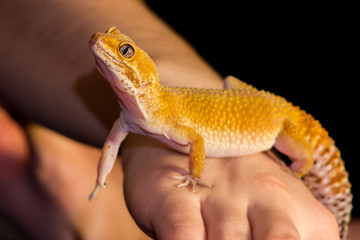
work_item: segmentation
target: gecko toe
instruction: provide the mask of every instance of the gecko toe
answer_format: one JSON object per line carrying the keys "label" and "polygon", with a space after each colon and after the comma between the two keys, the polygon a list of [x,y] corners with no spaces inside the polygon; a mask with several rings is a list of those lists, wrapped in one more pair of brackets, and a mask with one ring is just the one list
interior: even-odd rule
{"label": "gecko toe", "polygon": [[190,174],[186,174],[182,176],[172,176],[172,178],[178,180],[182,181],[183,182],[177,185],[178,188],[183,187],[187,187],[185,186],[191,185],[192,187],[192,192],[196,192],[196,186],[211,188],[212,186],[208,184],[202,183],[199,178],[192,177]]}
{"label": "gecko toe", "polygon": [[96,186],[92,193],[91,193],[89,197],[89,201],[91,201],[91,200],[96,198],[97,194],[98,194],[99,188],[100,187]]}
{"label": "gecko toe", "polygon": [[106,183],[104,182],[98,182],[95,187],[93,191],[92,192],[89,197],[89,201],[92,201],[90,200],[95,199],[99,191],[100,187],[106,188]]}

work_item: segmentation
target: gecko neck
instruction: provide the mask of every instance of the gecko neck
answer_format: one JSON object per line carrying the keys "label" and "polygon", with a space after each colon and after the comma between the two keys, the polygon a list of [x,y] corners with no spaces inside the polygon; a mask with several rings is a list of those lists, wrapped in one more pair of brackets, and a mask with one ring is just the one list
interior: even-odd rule
{"label": "gecko neck", "polygon": [[156,81],[155,81],[150,84],[142,88],[139,88],[136,94],[131,95],[126,92],[117,92],[119,103],[123,111],[132,116],[136,119],[136,118],[144,120],[148,119],[151,114],[158,109],[161,104],[161,93],[163,90],[163,86]]}
{"label": "gecko neck", "polygon": [[163,90],[163,86],[157,81],[150,84],[144,88],[140,90],[138,95],[136,96],[138,104],[141,105],[147,114],[150,114],[154,111],[156,111],[162,103],[161,102],[161,95]]}

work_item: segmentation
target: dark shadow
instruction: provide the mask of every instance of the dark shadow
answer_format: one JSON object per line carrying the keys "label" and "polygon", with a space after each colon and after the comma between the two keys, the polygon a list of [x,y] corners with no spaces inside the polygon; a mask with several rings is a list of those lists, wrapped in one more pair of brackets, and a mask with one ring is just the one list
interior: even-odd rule
{"label": "dark shadow", "polygon": [[97,119],[108,128],[112,128],[111,127],[115,119],[119,116],[120,108],[114,93],[113,91],[106,81],[96,69],[94,69],[87,75],[83,76],[79,78],[74,87],[74,89],[77,94],[81,99],[85,105]]}

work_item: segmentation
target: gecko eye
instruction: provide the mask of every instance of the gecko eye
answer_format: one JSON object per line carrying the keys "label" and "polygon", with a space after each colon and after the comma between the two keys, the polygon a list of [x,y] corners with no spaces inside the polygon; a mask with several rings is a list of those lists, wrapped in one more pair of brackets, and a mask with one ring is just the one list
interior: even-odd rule
{"label": "gecko eye", "polygon": [[129,44],[124,44],[119,46],[119,51],[122,56],[123,57],[127,59],[128,59],[132,58],[135,52],[134,48]]}

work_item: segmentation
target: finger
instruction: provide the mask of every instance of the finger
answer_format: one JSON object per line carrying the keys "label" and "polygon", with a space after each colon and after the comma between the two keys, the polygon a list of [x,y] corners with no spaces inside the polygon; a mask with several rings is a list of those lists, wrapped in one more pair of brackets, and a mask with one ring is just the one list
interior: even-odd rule
{"label": "finger", "polygon": [[195,197],[192,198],[187,195],[183,196],[176,194],[176,197],[170,196],[162,202],[161,206],[157,207],[158,211],[157,211],[153,221],[153,228],[157,239],[166,240],[186,240],[190,239],[195,240],[204,240],[205,236],[205,230],[204,225],[201,214],[201,210],[200,206],[199,199]]}
{"label": "finger", "polygon": [[[309,198],[306,208],[301,208],[301,214],[299,217],[300,221],[298,221],[297,228],[301,234],[302,239],[332,240],[338,240],[340,235],[338,225],[332,213],[323,205],[315,198]],[[296,206],[294,207],[300,209],[300,207]]]}
{"label": "finger", "polygon": [[227,201],[222,198],[220,199],[208,200],[203,206],[202,210],[208,238],[208,240],[244,240],[251,239],[251,232],[249,222],[247,216],[247,206],[244,201]]}
{"label": "finger", "polygon": [[296,240],[300,240],[300,236],[299,232],[289,214],[280,207],[276,207],[267,205],[262,205],[258,204],[249,209],[249,218],[252,231],[252,235],[254,240],[269,239],[279,239]]}
{"label": "finger", "polygon": [[0,106],[0,163],[2,168],[0,169],[1,173],[1,177],[5,177],[13,174],[13,171],[17,171],[18,169],[23,167],[25,162],[28,158],[29,153],[29,149],[27,140],[26,135],[23,129],[10,115],[6,110],[6,109]]}

